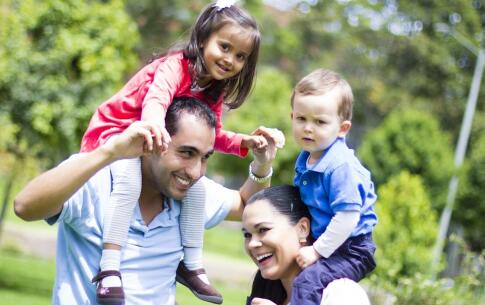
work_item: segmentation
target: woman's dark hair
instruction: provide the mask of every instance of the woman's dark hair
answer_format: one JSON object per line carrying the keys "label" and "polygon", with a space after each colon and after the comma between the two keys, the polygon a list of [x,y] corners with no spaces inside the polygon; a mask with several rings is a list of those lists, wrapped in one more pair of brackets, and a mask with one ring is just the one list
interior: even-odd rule
{"label": "woman's dark hair", "polygon": [[[273,208],[283,215],[288,217],[290,223],[293,225],[297,224],[299,220],[305,217],[311,219],[307,206],[302,202],[299,190],[298,188],[290,185],[281,185],[267,188],[262,190],[250,197],[246,204],[249,205],[257,201],[262,200],[268,201]],[[269,280],[262,277],[260,270],[258,270],[255,276],[252,287],[251,293],[248,299],[248,304],[250,304],[250,300],[256,297],[268,299],[277,304],[282,304],[286,298],[287,294],[280,280]]]}
{"label": "woman's dark hair", "polygon": [[253,46],[251,54],[247,57],[246,62],[240,73],[231,78],[218,81],[214,81],[210,88],[207,89],[210,96],[215,99],[220,95],[222,91],[225,91],[225,105],[232,109],[238,108],[245,100],[252,88],[255,76],[261,37],[256,21],[243,9],[234,5],[221,9],[210,3],[202,12],[192,28],[189,40],[183,49],[184,54],[193,64],[190,73],[194,82],[208,74],[204,66],[203,53],[201,47],[211,34],[217,31],[227,24],[234,24],[250,30],[251,38],[253,42]]}

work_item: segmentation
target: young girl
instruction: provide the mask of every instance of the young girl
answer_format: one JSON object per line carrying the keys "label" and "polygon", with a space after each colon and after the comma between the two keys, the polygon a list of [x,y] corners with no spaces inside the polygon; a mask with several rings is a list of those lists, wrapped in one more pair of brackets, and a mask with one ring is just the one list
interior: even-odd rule
{"label": "young girl", "polygon": [[[215,150],[244,157],[250,148],[263,146],[265,142],[260,136],[245,135],[223,130],[221,120],[223,104],[232,109],[239,107],[247,97],[252,87],[259,50],[260,34],[256,22],[246,11],[234,5],[235,1],[219,0],[215,3],[208,5],[199,16],[192,30],[189,41],[183,47],[155,60],[143,68],[115,95],[98,107],[82,140],[81,152],[91,151],[106,141],[110,137],[120,133],[132,123],[140,119],[155,122],[160,128],[153,131],[154,141],[163,152],[171,140],[164,126],[165,111],[174,98],[186,96],[194,97],[204,102],[215,112],[217,119]],[[102,257],[100,263],[100,272],[93,280],[97,285],[97,300],[102,304],[123,303],[124,295],[119,271],[120,261],[120,251],[126,242],[130,220],[141,191],[141,162],[139,158],[115,162],[111,166],[113,178],[113,189],[104,221]],[[184,257],[177,270],[177,280],[190,288],[196,296],[203,300],[215,303],[222,303],[222,296],[211,286],[202,267],[202,246],[204,219],[204,189],[196,184],[192,186],[182,204],[180,220]]]}

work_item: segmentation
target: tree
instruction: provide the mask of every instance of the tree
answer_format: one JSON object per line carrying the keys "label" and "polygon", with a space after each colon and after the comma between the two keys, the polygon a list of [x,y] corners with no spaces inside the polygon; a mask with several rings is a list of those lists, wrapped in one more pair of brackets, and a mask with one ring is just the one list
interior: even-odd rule
{"label": "tree", "polygon": [[[261,125],[280,129],[286,135],[286,143],[285,148],[279,151],[276,159],[273,165],[275,174],[273,179],[274,183],[292,183],[294,172],[294,163],[298,153],[298,149],[292,140],[291,123],[290,115],[291,111],[290,102],[290,98],[292,90],[292,85],[287,77],[274,68],[266,67],[262,67],[258,74],[255,88],[248,100],[239,108],[226,114],[223,119],[225,129],[245,133],[249,133],[257,127]],[[216,154],[210,162],[210,169],[212,173],[222,174],[225,176],[235,176],[246,177],[248,163],[247,159],[239,159],[233,156]]]}
{"label": "tree", "polygon": [[1,9],[0,38],[0,67],[3,71],[0,75],[0,112],[8,115],[10,121],[19,127],[12,136],[16,139],[8,149],[17,154],[22,154],[18,150],[20,142],[24,141],[28,142],[28,153],[36,153],[39,157],[47,156],[53,163],[78,150],[80,138],[95,107],[119,88],[125,75],[133,70],[137,63],[137,59],[133,51],[138,39],[136,26],[125,12],[121,0],[102,1],[48,0],[39,2],[31,0],[19,1],[7,0]]}
{"label": "tree", "polygon": [[441,129],[437,121],[432,115],[417,109],[395,109],[378,127],[366,134],[359,149],[359,156],[372,173],[374,182],[379,186],[387,182],[388,178],[406,170],[412,174],[421,176],[432,200],[434,208],[443,208],[447,188],[453,169],[452,148],[449,135]]}
{"label": "tree", "polygon": [[374,235],[377,247],[376,258],[378,265],[375,272],[379,281],[397,283],[401,277],[409,277],[417,273],[426,274],[431,271],[430,266],[432,255],[432,249],[437,233],[437,221],[436,212],[432,209],[429,198],[421,178],[405,170],[390,178],[379,190],[379,196],[376,206],[378,221]]}

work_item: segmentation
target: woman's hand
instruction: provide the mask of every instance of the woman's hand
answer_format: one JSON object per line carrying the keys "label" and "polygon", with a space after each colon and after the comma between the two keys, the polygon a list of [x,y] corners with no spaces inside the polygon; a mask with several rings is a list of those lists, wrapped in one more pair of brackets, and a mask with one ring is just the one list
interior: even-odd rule
{"label": "woman's hand", "polygon": [[319,253],[312,247],[314,246],[304,246],[306,247],[302,247],[299,251],[299,253],[296,259],[297,264],[303,269],[307,267],[315,262],[321,257]]}
{"label": "woman's hand", "polygon": [[253,299],[252,300],[251,305],[278,305],[273,302],[269,300],[260,298],[255,298]]}

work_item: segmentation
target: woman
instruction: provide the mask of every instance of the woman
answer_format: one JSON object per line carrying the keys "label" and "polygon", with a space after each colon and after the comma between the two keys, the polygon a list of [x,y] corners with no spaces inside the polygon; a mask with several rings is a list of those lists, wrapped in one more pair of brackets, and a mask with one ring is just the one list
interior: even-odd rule
{"label": "woman", "polygon": [[[307,208],[301,200],[299,191],[295,186],[284,185],[267,188],[253,195],[248,201],[242,215],[243,234],[245,239],[245,250],[259,268],[252,286],[252,290],[247,302],[248,305],[286,305],[290,302],[293,281],[301,270],[296,261],[296,257],[300,248],[312,243],[310,232],[310,216]],[[340,295],[344,296],[341,292],[333,293],[332,303],[327,302],[331,299],[327,297],[332,291],[332,287],[341,288],[343,284],[335,285],[329,285],[322,299],[322,304],[344,304],[351,305],[370,304],[362,288],[346,278],[345,285],[348,295],[355,291],[363,296],[354,301],[339,303]]]}

